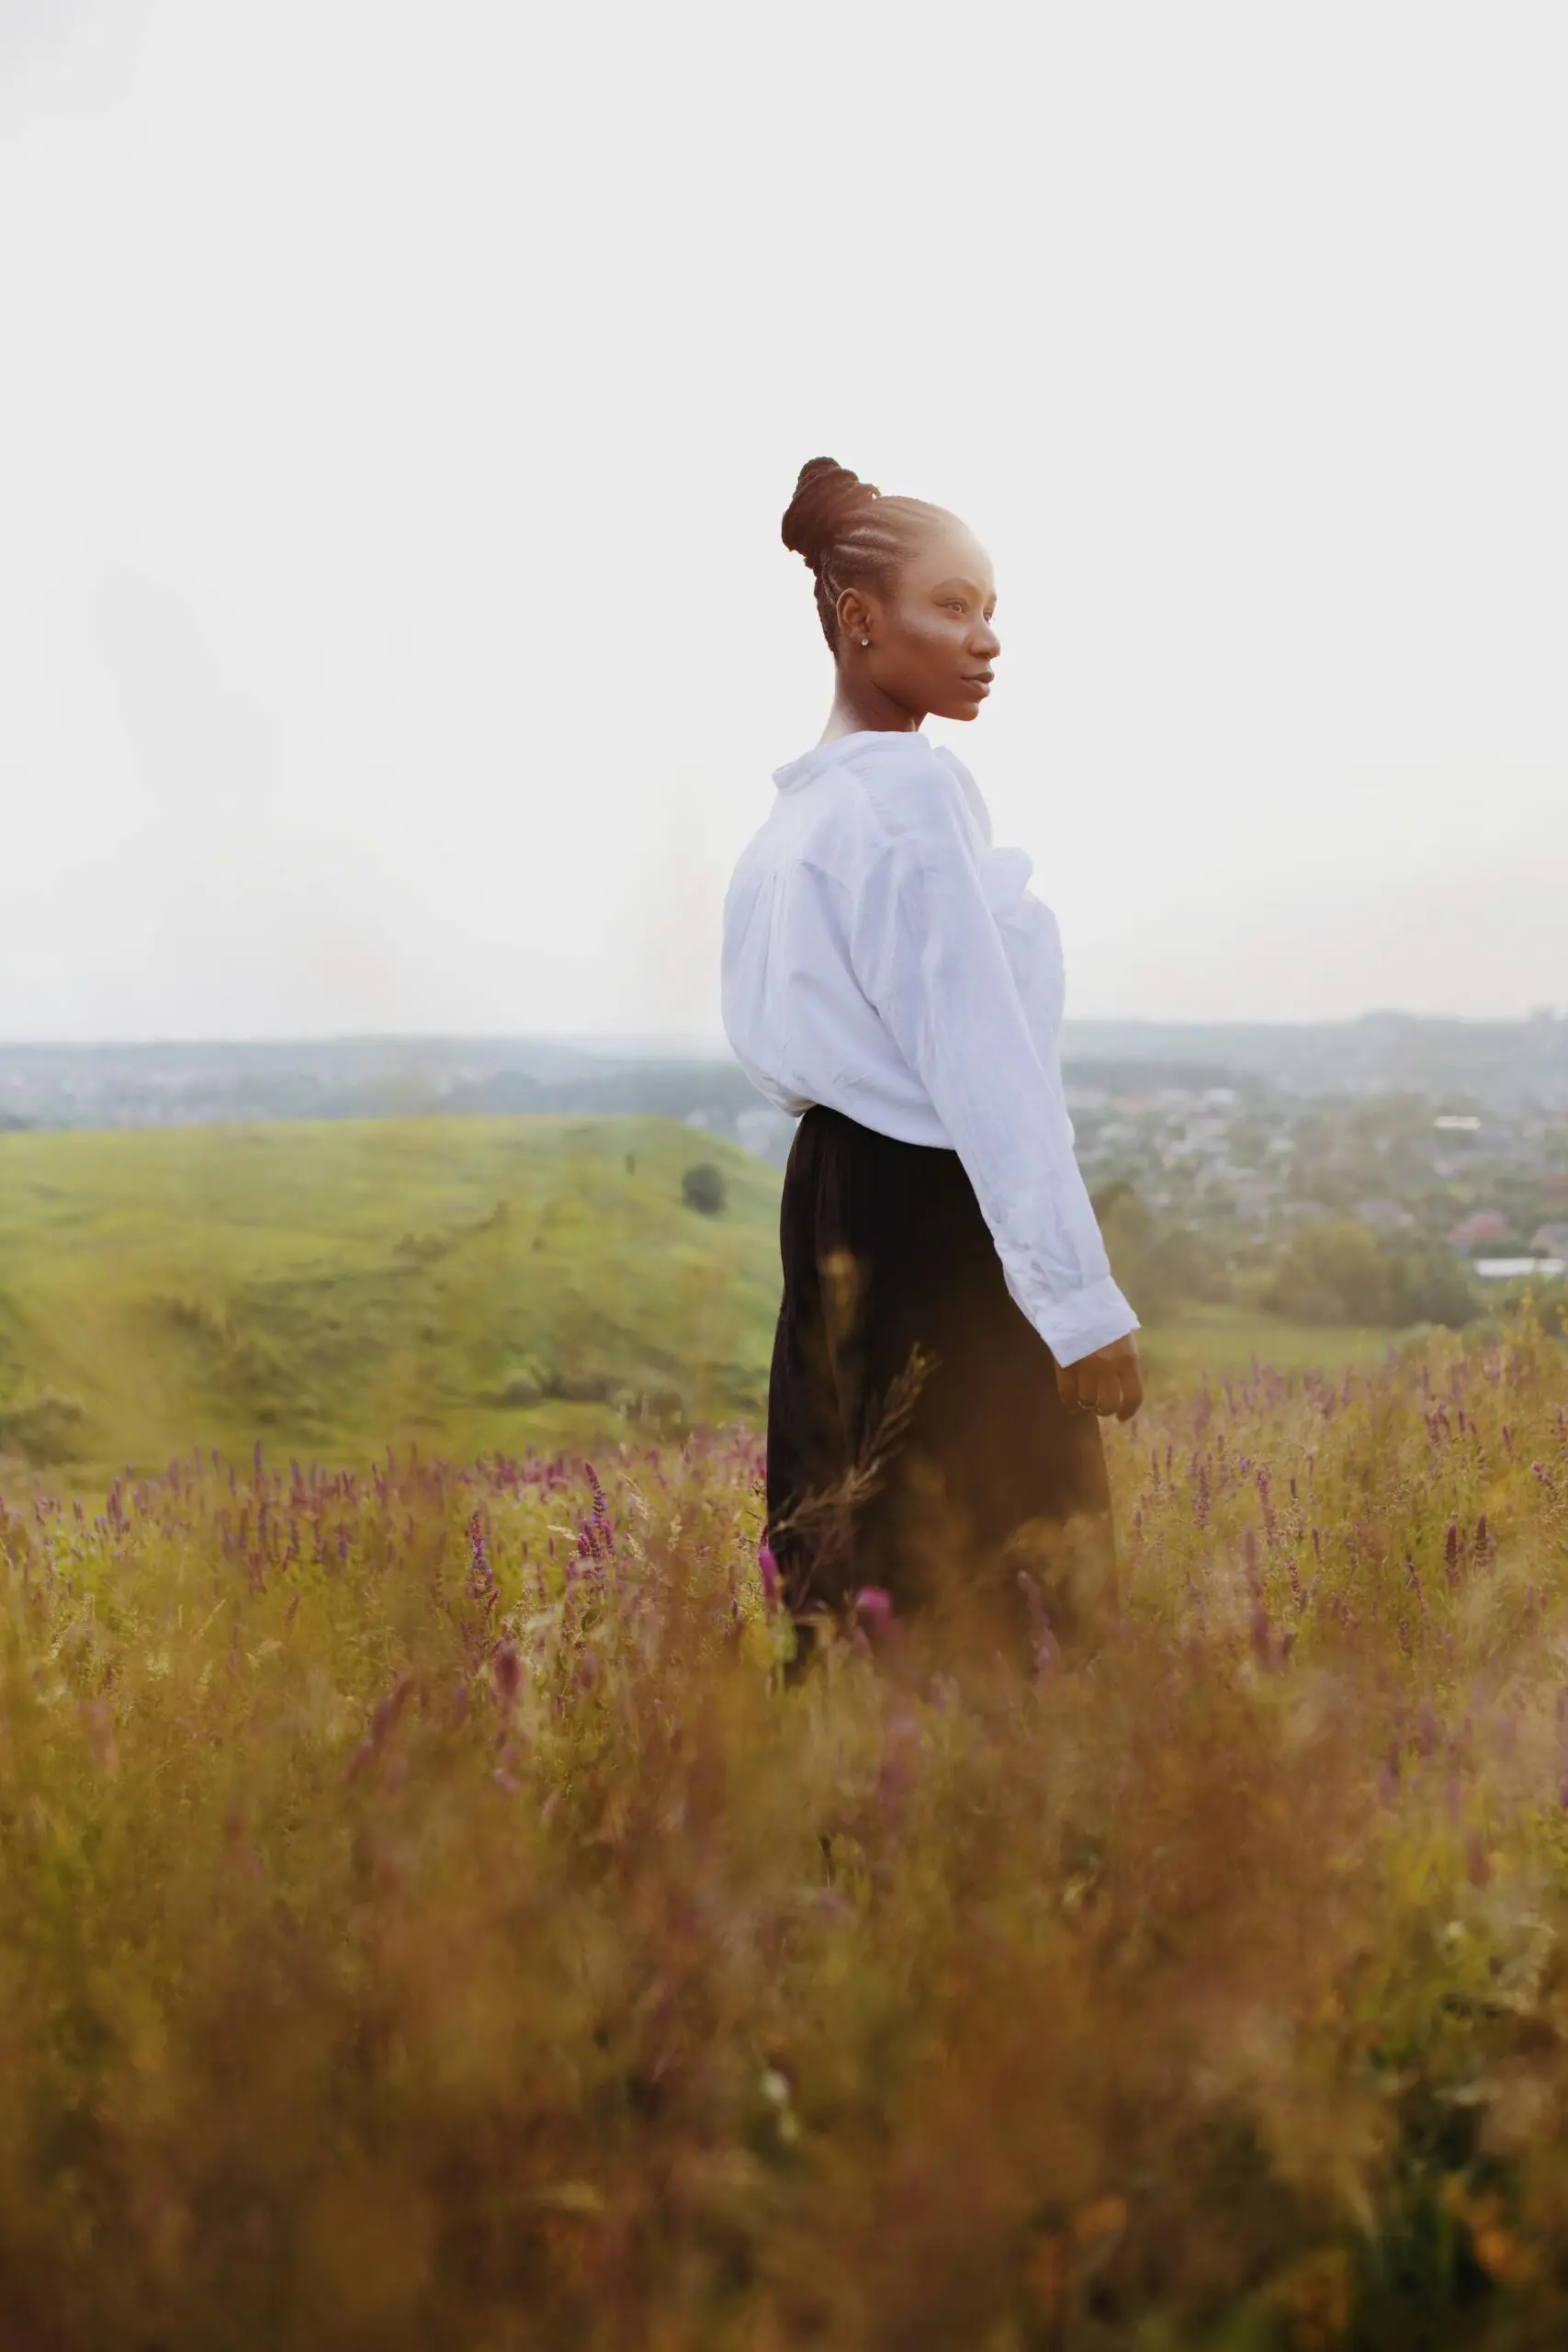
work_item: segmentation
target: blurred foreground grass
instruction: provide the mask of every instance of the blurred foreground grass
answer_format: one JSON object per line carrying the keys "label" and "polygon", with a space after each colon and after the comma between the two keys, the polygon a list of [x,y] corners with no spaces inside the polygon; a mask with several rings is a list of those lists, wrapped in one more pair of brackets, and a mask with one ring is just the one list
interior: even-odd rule
{"label": "blurred foreground grass", "polygon": [[761,1454],[744,1432],[581,1461],[394,1459],[364,1474],[187,1457],[158,1480],[114,1487],[103,1514],[40,1495],[0,1520],[0,2303],[7,2345],[525,2352],[1025,2352],[1549,2346],[1568,2340],[1568,1469],[1563,1351],[1526,1327],[1481,1353],[1447,1338],[1371,1372],[1210,1383],[1109,1435],[1126,1567],[1127,1617],[1092,1663],[1042,1655],[1032,1673],[875,1615],[793,1689],[757,1570]]}

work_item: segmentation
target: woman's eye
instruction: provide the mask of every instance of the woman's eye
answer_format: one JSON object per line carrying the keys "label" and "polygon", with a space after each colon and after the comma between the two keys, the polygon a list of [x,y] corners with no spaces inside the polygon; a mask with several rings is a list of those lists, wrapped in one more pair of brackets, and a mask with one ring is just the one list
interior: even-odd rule
{"label": "woman's eye", "polygon": [[964,600],[946,600],[948,608],[961,614],[966,610],[966,605]]}

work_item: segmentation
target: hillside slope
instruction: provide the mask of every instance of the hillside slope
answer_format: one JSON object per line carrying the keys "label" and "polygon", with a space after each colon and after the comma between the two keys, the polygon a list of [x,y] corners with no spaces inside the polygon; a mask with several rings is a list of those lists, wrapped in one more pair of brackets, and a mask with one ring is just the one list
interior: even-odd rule
{"label": "hillside slope", "polygon": [[[158,1465],[196,1441],[247,1452],[257,1434],[280,1451],[353,1458],[407,1436],[465,1453],[627,1433],[628,1420],[660,1427],[760,1410],[777,1302],[777,1170],[713,1137],[666,1119],[534,1117],[0,1136],[0,1456],[67,1465],[82,1478],[101,1468]],[[728,1193],[723,1213],[705,1216],[682,1204],[682,1172],[702,1159],[721,1169]]]}

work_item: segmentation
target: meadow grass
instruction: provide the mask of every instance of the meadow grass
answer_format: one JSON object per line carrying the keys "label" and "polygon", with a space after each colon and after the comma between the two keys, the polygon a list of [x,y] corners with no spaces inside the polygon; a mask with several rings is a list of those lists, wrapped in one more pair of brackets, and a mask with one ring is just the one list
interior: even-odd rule
{"label": "meadow grass", "polygon": [[1204,1384],[1108,1433],[1122,1535],[1126,1614],[1094,1657],[1010,1665],[866,1609],[797,1683],[759,1562],[761,1453],[741,1429],[599,1459],[389,1455],[369,1473],[202,1453],[88,1507],[39,1490],[0,1521],[0,2297],[9,2343],[43,2347],[581,2347],[581,2352],[1007,2352],[1557,2345],[1568,2324],[1568,1431],[1562,1350],[1524,1324],[1482,1352],[1446,1337],[1371,1370]]}
{"label": "meadow grass", "polygon": [[1246,1375],[1261,1364],[1284,1372],[1338,1374],[1349,1367],[1367,1368],[1383,1362],[1390,1351],[1408,1345],[1411,1335],[1359,1325],[1304,1325],[1246,1304],[1193,1304],[1173,1317],[1146,1329],[1139,1338],[1140,1351],[1150,1381],[1185,1389],[1204,1376],[1222,1380]]}

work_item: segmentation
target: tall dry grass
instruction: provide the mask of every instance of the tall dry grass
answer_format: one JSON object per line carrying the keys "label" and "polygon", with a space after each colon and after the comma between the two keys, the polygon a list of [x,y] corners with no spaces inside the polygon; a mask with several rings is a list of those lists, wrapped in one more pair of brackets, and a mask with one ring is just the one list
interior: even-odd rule
{"label": "tall dry grass", "polygon": [[1128,1610],[1094,1659],[1025,1675],[866,1615],[795,1687],[757,1573],[760,1455],[740,1433],[602,1464],[395,1461],[372,1477],[205,1459],[112,1495],[99,1518],[44,1497],[0,1523],[0,2336],[16,2347],[585,2347],[656,2352],[1027,2352],[1033,2346],[1517,2346],[1568,2338],[1568,1436],[1562,1351],[1525,1325],[1481,1356],[1452,1343],[1337,1385],[1267,1374],[1152,1411],[1115,1449]]}

